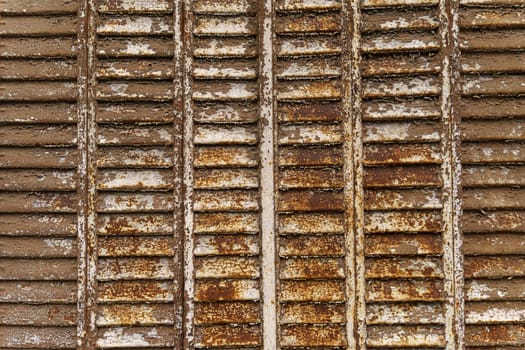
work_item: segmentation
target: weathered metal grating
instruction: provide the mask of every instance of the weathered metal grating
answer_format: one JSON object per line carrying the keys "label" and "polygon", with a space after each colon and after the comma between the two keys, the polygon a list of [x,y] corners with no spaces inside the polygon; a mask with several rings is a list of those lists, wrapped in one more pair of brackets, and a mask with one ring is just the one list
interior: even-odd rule
{"label": "weathered metal grating", "polygon": [[523,349],[525,345],[525,101],[525,2],[516,0],[43,0],[0,0],[0,349],[395,349]]}

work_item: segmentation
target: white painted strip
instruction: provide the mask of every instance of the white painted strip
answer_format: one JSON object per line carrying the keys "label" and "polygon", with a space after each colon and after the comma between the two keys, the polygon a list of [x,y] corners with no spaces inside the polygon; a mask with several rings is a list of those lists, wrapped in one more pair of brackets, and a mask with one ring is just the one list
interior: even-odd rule
{"label": "white painted strip", "polygon": [[443,58],[442,67],[442,86],[441,107],[444,137],[442,139],[442,147],[443,161],[442,165],[443,187],[443,260],[445,277],[444,286],[446,296],[445,303],[445,337],[447,341],[446,350],[464,349],[464,317],[462,239],[459,220],[461,215],[461,203],[459,191],[460,185],[461,166],[457,146],[460,139],[459,126],[454,114],[453,95],[459,96],[457,85],[459,81],[459,69],[453,67],[459,67],[458,59],[459,55],[459,27],[458,20],[459,0],[440,0],[439,4]]}
{"label": "white painted strip", "polygon": [[343,12],[348,5],[350,7],[342,14],[350,23],[346,25],[348,38],[345,42],[350,42],[350,59],[344,59],[348,65],[347,69],[350,75],[349,81],[350,86],[346,87],[348,96],[349,110],[348,116],[345,120],[344,132],[345,172],[345,199],[347,207],[347,228],[345,238],[346,249],[347,283],[347,322],[346,327],[348,346],[352,349],[366,349],[367,330],[366,325],[366,298],[365,264],[364,205],[363,176],[363,132],[361,107],[362,92],[360,71],[361,51],[361,23],[360,0],[352,0],[348,2],[343,2]]}
{"label": "white painted strip", "polygon": [[344,160],[343,168],[344,178],[345,226],[345,275],[346,281],[345,285],[346,295],[346,332],[348,348],[355,349],[357,340],[355,336],[357,296],[356,291],[356,238],[354,234],[355,227],[356,209],[354,201],[355,197],[354,148],[354,111],[353,107],[358,97],[353,95],[353,89],[358,81],[355,58],[359,56],[359,38],[355,38],[355,32],[351,24],[355,11],[359,10],[354,3],[342,2],[341,15],[343,19],[342,45],[346,47],[342,48],[342,80],[343,92],[342,101],[344,114],[343,135],[343,144]]}
{"label": "white painted strip", "polygon": [[[173,150],[173,193],[174,207],[173,214],[174,218],[173,225],[173,236],[175,242],[185,242],[185,198],[183,197],[184,191],[184,158],[179,157],[185,144],[184,124],[185,108],[180,107],[185,106],[184,99],[185,78],[190,73],[186,70],[181,68],[185,64],[184,56],[183,25],[184,7],[182,1],[174,2],[173,15],[173,28],[174,52],[173,69],[174,75],[173,84],[174,104],[173,102],[174,123],[173,127],[174,131]],[[173,253],[174,279],[174,303],[173,307],[174,315],[174,330],[175,336],[174,345],[174,349],[184,348],[185,342],[185,320],[184,318],[186,297],[183,289],[186,283],[184,265],[186,250],[180,249],[174,249]]]}
{"label": "white painted strip", "polygon": [[[184,349],[194,349],[194,289],[195,285],[193,252],[194,248],[193,225],[194,214],[193,213],[193,157],[194,153],[193,136],[193,122],[191,74],[193,65],[192,56],[192,36],[188,35],[185,39],[175,43],[177,52],[181,51],[183,64],[182,68],[183,72],[182,82],[184,94],[183,109],[183,170],[184,214],[184,238],[183,242],[184,250],[184,313],[185,317],[184,322]],[[184,27],[181,33],[192,33],[193,28],[193,17],[191,12],[192,6],[192,0],[186,0],[174,8],[179,13],[174,15],[183,19]]]}
{"label": "white painted strip", "polygon": [[278,334],[277,321],[276,278],[275,249],[275,195],[274,172],[274,146],[275,134],[273,115],[273,45],[272,41],[273,15],[272,0],[265,0],[262,8],[259,12],[259,32],[261,53],[260,60],[260,96],[261,100],[260,111],[260,123],[262,127],[259,152],[260,151],[261,220],[262,266],[262,297],[263,319],[263,349],[268,350],[279,349],[277,338]]}
{"label": "white painted strip", "polygon": [[96,165],[94,156],[96,147],[95,90],[96,84],[96,77],[93,73],[95,54],[95,18],[96,12],[95,5],[93,0],[82,1],[79,13],[79,25],[78,30],[80,42],[79,56],[77,56],[79,69],[78,84],[79,93],[78,98],[78,146],[80,157],[78,169],[79,177],[79,199],[78,224],[78,247],[79,251],[77,301],[78,312],[77,339],[77,348],[82,349],[95,349],[96,331],[96,272],[97,258],[96,253],[97,241],[95,200],[96,192],[95,175]]}

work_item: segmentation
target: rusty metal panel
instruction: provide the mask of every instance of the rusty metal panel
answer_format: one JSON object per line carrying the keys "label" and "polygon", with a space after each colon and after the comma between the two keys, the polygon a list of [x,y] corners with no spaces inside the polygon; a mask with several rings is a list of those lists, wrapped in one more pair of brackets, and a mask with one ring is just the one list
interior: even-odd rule
{"label": "rusty metal panel", "polygon": [[278,1],[274,6],[275,60],[274,71],[276,147],[279,154],[303,153],[304,160],[300,158],[280,157],[276,164],[277,244],[278,298],[278,343],[282,349],[310,346],[318,348],[340,348],[348,345],[345,323],[347,297],[345,287],[345,277],[348,272],[345,263],[346,250],[344,236],[346,229],[343,194],[344,182],[342,157],[327,165],[325,157],[317,157],[315,153],[332,154],[343,153],[343,134],[344,102],[342,85],[344,25],[342,5],[340,1]]}
{"label": "rusty metal panel", "polygon": [[522,0],[39,0],[0,0],[0,329],[0,349],[323,349],[516,349],[525,347],[525,200],[524,91],[525,6]]}
{"label": "rusty metal panel", "polygon": [[523,272],[525,266],[521,241],[524,233],[522,225],[523,203],[521,165],[525,159],[520,150],[523,134],[522,88],[523,82],[523,64],[520,40],[512,40],[525,28],[522,19],[525,14],[523,7],[512,6],[523,4],[479,2],[462,2],[459,14],[461,53],[460,63],[461,79],[461,100],[458,111],[462,120],[461,136],[462,144],[462,170],[464,214],[461,220],[465,243],[463,247],[465,283],[465,343],[467,347],[488,346],[498,347],[507,346],[524,347],[522,305],[524,293]]}
{"label": "rusty metal panel", "polygon": [[448,297],[444,282],[449,278],[444,243],[447,209],[443,188],[448,185],[443,176],[444,143],[443,122],[448,117],[443,113],[441,100],[447,98],[442,91],[444,49],[441,42],[442,14],[437,2],[410,2],[399,8],[389,1],[362,8],[361,59],[362,85],[363,171],[362,176],[364,221],[363,234],[365,249],[363,262],[365,285],[364,298],[366,317],[366,335],[365,344],[369,347],[444,347],[454,339],[448,339],[446,301]]}
{"label": "rusty metal panel", "polygon": [[86,343],[91,347],[104,348],[123,347],[134,348],[179,346],[182,340],[176,318],[181,304],[181,255],[176,249],[181,217],[179,199],[181,191],[176,178],[181,176],[179,159],[181,118],[173,110],[177,99],[175,71],[182,68],[174,56],[174,7],[169,1],[134,2],[94,1],[88,9],[88,15],[92,18],[88,36],[88,51],[92,45],[97,50],[86,58],[90,61],[88,72],[94,84],[88,102],[93,110],[91,117],[93,121],[92,152],[94,196],[93,208],[96,212],[96,256],[94,307],[88,317],[96,323],[96,331]]}
{"label": "rusty metal panel", "polygon": [[77,222],[78,180],[77,133],[78,128],[77,107],[77,63],[74,44],[77,38],[77,3],[62,4],[53,2],[34,3],[27,7],[10,1],[0,6],[1,23],[0,28],[0,160],[0,209],[2,213],[0,221],[0,315],[0,348],[75,348],[77,320]]}
{"label": "rusty metal panel", "polygon": [[199,0],[193,2],[188,14],[190,34],[186,38],[192,61],[191,101],[193,132],[192,142],[193,178],[193,257],[194,294],[190,306],[194,311],[194,318],[189,321],[194,333],[193,343],[189,345],[198,348],[241,347],[260,347],[262,343],[261,275],[260,260],[261,256],[260,229],[260,162],[258,145],[260,141],[260,119],[258,107],[261,100],[259,88],[258,48],[259,22],[262,16],[261,10],[256,1],[211,1]]}

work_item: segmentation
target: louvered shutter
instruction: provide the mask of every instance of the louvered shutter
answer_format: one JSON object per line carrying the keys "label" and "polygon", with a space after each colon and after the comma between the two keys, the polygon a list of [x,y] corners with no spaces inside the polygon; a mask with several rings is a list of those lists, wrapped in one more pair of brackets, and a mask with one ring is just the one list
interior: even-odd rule
{"label": "louvered shutter", "polygon": [[0,180],[1,184],[0,245],[0,319],[0,348],[74,348],[77,322],[77,258],[78,170],[78,124],[77,109],[78,99],[76,46],[78,22],[77,15],[77,2],[43,1],[36,3],[21,1],[5,1],[1,4],[0,47],[1,64],[0,101]]}
{"label": "louvered shutter", "polygon": [[461,56],[461,98],[457,108],[461,121],[462,200],[463,204],[462,229],[464,233],[465,321],[465,343],[468,349],[486,346],[497,348],[510,347],[521,347],[525,344],[524,305],[525,286],[523,278],[525,272],[524,247],[525,214],[523,210],[525,203],[523,163],[525,159],[523,141],[525,136],[524,109],[524,63],[523,58],[525,18],[524,8],[512,6],[521,2],[462,1],[459,13]]}
{"label": "louvered shutter", "polygon": [[524,173],[523,123],[525,4],[520,0],[58,0],[2,0],[0,8],[0,349],[331,349],[518,349],[525,346]]}

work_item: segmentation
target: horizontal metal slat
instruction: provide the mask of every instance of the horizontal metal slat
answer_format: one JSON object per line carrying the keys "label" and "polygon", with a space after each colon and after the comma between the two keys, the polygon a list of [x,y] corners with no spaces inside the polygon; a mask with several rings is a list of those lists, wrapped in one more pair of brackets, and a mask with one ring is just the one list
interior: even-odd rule
{"label": "horizontal metal slat", "polygon": [[102,281],[121,280],[144,279],[170,279],[174,277],[174,263],[172,259],[168,258],[156,258],[145,257],[131,258],[125,257],[123,258],[99,258],[97,269],[97,280]]}
{"label": "horizontal metal slat", "polygon": [[206,234],[237,233],[256,234],[259,230],[257,214],[248,212],[246,213],[194,213],[194,233],[199,234]]}
{"label": "horizontal metal slat", "polygon": [[341,7],[341,0],[276,0],[274,6],[277,11],[320,11],[339,10]]}
{"label": "horizontal metal slat", "polygon": [[382,301],[391,302],[418,301],[426,301],[431,302],[444,300],[445,294],[443,287],[443,282],[440,278],[439,280],[374,280],[368,281],[367,285],[366,298],[368,302],[378,302]]}
{"label": "horizontal metal slat", "polygon": [[[464,254],[469,255],[502,255],[525,254],[525,234],[518,234],[496,233],[477,234],[466,234],[464,240]],[[504,226],[500,229],[503,230]]]}
{"label": "horizontal metal slat", "polygon": [[69,13],[76,13],[78,9],[78,3],[70,0],[4,0],[2,9],[0,9],[0,13],[5,14],[22,14],[26,15],[31,14],[48,14],[52,13],[56,14]]}
{"label": "horizontal metal slat", "polygon": [[[36,349],[56,348],[59,349],[75,349],[76,345],[76,327],[34,327],[4,326],[0,326],[0,346],[7,348],[19,348],[24,347]],[[34,340],[38,338],[38,342]]]}
{"label": "horizontal metal slat", "polygon": [[257,34],[257,30],[256,21],[251,17],[242,16],[230,17],[217,17],[197,16],[195,20],[193,31],[194,36],[215,36],[213,37],[222,36],[251,36]]}
{"label": "horizontal metal slat", "polygon": [[244,326],[238,327],[230,325],[218,325],[216,326],[202,326],[196,327],[195,336],[195,345],[199,348],[233,346],[257,346],[261,344],[262,340],[261,341],[262,336],[260,327],[256,326]]}
{"label": "horizontal metal slat", "polygon": [[96,323],[98,327],[131,326],[135,326],[172,325],[174,321],[173,312],[173,306],[169,304],[112,304],[108,305],[100,305],[97,309]]}
{"label": "horizontal metal slat", "polygon": [[171,256],[174,254],[173,249],[173,239],[170,237],[162,237],[150,236],[146,237],[138,236],[134,237],[118,236],[113,236],[109,237],[98,237],[98,257],[118,257],[141,256]]}
{"label": "horizontal metal slat", "polygon": [[173,300],[173,286],[171,282],[143,281],[118,281],[116,282],[99,282],[97,297],[99,303],[124,302],[128,302],[132,303],[137,302],[169,302]]}
{"label": "horizontal metal slat", "polygon": [[137,1],[133,0],[125,0],[117,2],[109,0],[98,0],[97,6],[98,4],[97,10],[102,13],[164,13],[169,12],[173,10],[173,5],[170,1],[164,0],[149,0],[146,2]]}
{"label": "horizontal metal slat", "polygon": [[[260,275],[258,263],[259,259],[256,257],[241,257],[237,256],[233,257],[228,256],[226,257],[203,257],[195,259],[195,278],[199,279],[210,278],[239,278],[250,279],[258,278]],[[234,244],[243,243],[236,240]]]}
{"label": "horizontal metal slat", "polygon": [[4,302],[19,303],[27,303],[48,304],[62,303],[75,304],[77,300],[77,282],[49,281],[29,281],[2,281],[0,288],[0,301]]}
{"label": "horizontal metal slat", "polygon": [[108,37],[97,40],[96,54],[100,57],[111,58],[151,57],[173,57],[173,41],[166,38],[145,38],[143,37],[117,38]]}
{"label": "horizontal metal slat", "polygon": [[76,239],[72,238],[57,238],[13,237],[0,236],[0,255],[4,258],[75,258],[77,255],[77,246]]}
{"label": "horizontal metal slat", "polygon": [[228,191],[199,191],[195,193],[194,202],[194,211],[199,212],[235,211],[242,212],[255,211],[259,209],[259,205],[257,197],[257,192],[245,190],[232,190]]}
{"label": "horizontal metal slat", "polygon": [[319,281],[314,280],[312,281],[285,280],[280,283],[279,299],[282,303],[289,302],[342,302],[346,300],[344,288],[344,281],[333,280]]}
{"label": "horizontal metal slat", "polygon": [[36,326],[40,327],[51,326],[57,326],[61,327],[70,326],[75,326],[77,322],[77,310],[74,304],[65,305],[61,304],[45,305],[10,304],[3,302],[0,306],[0,311],[3,316],[0,322],[1,325],[15,326]]}
{"label": "horizontal metal slat", "polygon": [[344,256],[344,251],[343,246],[344,239],[343,235],[313,235],[309,236],[302,235],[298,236],[288,236],[285,238],[281,238],[278,254],[282,257],[335,257]]}
{"label": "horizontal metal slat", "polygon": [[261,322],[260,308],[258,302],[223,302],[217,303],[206,303],[200,302],[195,304],[195,324],[199,325],[208,324],[214,324],[235,323],[239,324],[246,323],[256,324]]}
{"label": "horizontal metal slat", "polygon": [[459,21],[459,26],[461,29],[484,28],[519,28],[525,26],[525,11],[521,8],[517,7],[509,11],[494,9],[486,10],[488,9],[465,8],[460,12]]}
{"label": "horizontal metal slat", "polygon": [[[465,341],[467,345],[472,346],[515,346],[522,347],[525,345],[525,341],[522,336],[525,331],[525,325],[521,324],[517,324],[513,325],[470,325],[465,328]],[[493,334],[499,334],[500,336],[494,338]]]}
{"label": "horizontal metal slat", "polygon": [[237,14],[248,13],[252,14],[256,12],[257,8],[255,0],[231,0],[227,1],[207,0],[195,0],[193,4],[193,13],[201,13],[221,15],[230,15]]}
{"label": "horizontal metal slat", "polygon": [[196,256],[221,255],[255,255],[259,254],[260,246],[258,239],[255,235],[243,235],[237,234],[233,235],[221,234],[219,235],[200,235],[195,238],[194,249],[193,254]]}
{"label": "horizontal metal slat", "polygon": [[299,16],[290,15],[286,16],[279,16],[275,19],[274,26],[275,33],[286,35],[292,34],[333,33],[337,33],[341,31],[341,19],[339,15],[331,13],[327,14],[315,14],[311,15],[303,13]]}
{"label": "horizontal metal slat", "polygon": [[257,280],[241,279],[235,280],[218,279],[220,280],[196,280],[194,297],[196,302],[228,301],[252,301],[259,300],[260,298],[259,284]]}
{"label": "horizontal metal slat", "polygon": [[502,279],[486,279],[466,280],[464,292],[466,301],[488,301],[523,300],[525,296],[525,280],[520,278],[508,279],[504,278]]}
{"label": "horizontal metal slat", "polygon": [[431,30],[437,28],[439,24],[439,20],[437,17],[437,13],[427,10],[423,11],[416,9],[408,8],[403,11],[400,11],[394,8],[395,12],[390,9],[375,12],[369,11],[363,11],[362,18],[361,17],[362,25],[361,29],[362,33],[380,31],[384,32],[401,31],[420,31]]}
{"label": "horizontal metal slat", "polygon": [[415,189],[397,190],[377,190],[367,189],[364,194],[364,210],[391,210],[414,209],[441,209],[442,205],[440,197],[440,190],[435,190],[423,189],[419,190]]}
{"label": "horizontal metal slat", "polygon": [[312,258],[289,258],[281,260],[279,272],[279,276],[281,280],[294,279],[345,279],[343,260],[334,258]]}
{"label": "horizontal metal slat", "polygon": [[446,345],[445,331],[444,326],[374,326],[368,326],[367,338],[366,342],[368,346],[375,347],[442,347]]}
{"label": "horizontal metal slat", "polygon": [[423,211],[409,210],[407,211],[366,211],[364,219],[364,229],[365,233],[384,233],[397,232],[410,233],[433,232],[439,232],[442,227],[442,221],[441,214],[436,211]]}
{"label": "horizontal metal slat", "polygon": [[315,324],[344,323],[345,315],[344,304],[334,303],[286,303],[281,304],[279,317],[281,324]]}
{"label": "horizontal metal slat", "polygon": [[77,20],[75,16],[56,16],[3,16],[0,25],[0,36],[67,36],[76,34]]}
{"label": "horizontal metal slat", "polygon": [[409,278],[413,279],[422,278],[444,278],[445,276],[441,259],[437,258],[389,258],[369,258],[365,260],[365,278],[369,279],[378,278]]}
{"label": "horizontal metal slat", "polygon": [[44,237],[48,236],[59,237],[71,237],[77,235],[77,214],[71,214],[54,213],[46,214],[6,214],[0,214],[0,234],[8,236],[25,236]]}
{"label": "horizontal metal slat", "polygon": [[75,171],[63,170],[11,170],[0,170],[0,189],[8,191],[62,191],[75,190],[78,183],[77,175]]}
{"label": "horizontal metal slat", "polygon": [[96,31],[99,36],[139,36],[143,35],[146,36],[168,35],[173,33],[173,25],[171,16],[164,17],[160,16],[153,17],[149,16],[133,16],[121,16],[113,17],[101,16],[98,20]]}
{"label": "horizontal metal slat", "polygon": [[502,323],[510,323],[525,322],[525,302],[470,302],[465,305],[465,324],[479,324]]}
{"label": "horizontal metal slat", "polygon": [[139,346],[152,347],[173,347],[175,336],[173,326],[157,326],[155,327],[119,327],[99,328],[97,332],[97,339],[96,344],[98,348],[108,349],[109,348],[135,347]]}
{"label": "horizontal metal slat", "polygon": [[77,267],[75,258],[61,259],[50,259],[34,258],[28,259],[13,258],[9,259],[2,259],[0,260],[2,268],[0,271],[0,280],[23,281],[76,281],[77,277]]}
{"label": "horizontal metal slat", "polygon": [[343,234],[345,231],[345,221],[343,213],[294,213],[292,214],[280,214],[278,218],[279,227],[279,233],[282,235],[305,234],[338,233]]}
{"label": "horizontal metal slat", "polygon": [[75,57],[75,39],[70,37],[61,37],[57,38],[46,38],[46,40],[42,40],[41,38],[2,38],[2,47],[0,47],[0,57],[11,58],[58,58],[56,57],[64,58]]}
{"label": "horizontal metal slat", "polygon": [[464,274],[465,278],[502,278],[525,277],[525,271],[523,268],[525,265],[525,258],[509,256],[466,256],[464,264]]}
{"label": "horizontal metal slat", "polygon": [[444,324],[445,321],[443,305],[440,303],[428,303],[376,303],[368,304],[366,308],[366,321],[368,325],[383,324],[395,325],[402,324]]}
{"label": "horizontal metal slat", "polygon": [[398,255],[437,255],[442,253],[443,249],[443,243],[440,232],[436,234],[407,234],[369,235],[365,237],[365,254],[369,256]]}
{"label": "horizontal metal slat", "polygon": [[346,344],[345,331],[343,326],[339,325],[283,325],[281,328],[281,346],[294,347],[313,346],[328,347],[345,346]]}

